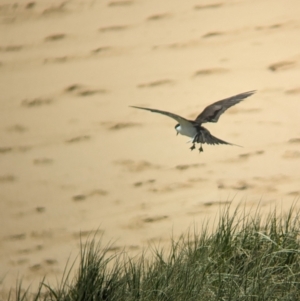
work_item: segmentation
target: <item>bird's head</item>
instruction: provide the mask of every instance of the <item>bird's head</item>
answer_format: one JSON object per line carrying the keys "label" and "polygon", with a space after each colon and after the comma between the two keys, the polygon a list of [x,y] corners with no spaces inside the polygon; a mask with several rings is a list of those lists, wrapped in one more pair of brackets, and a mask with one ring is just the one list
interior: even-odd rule
{"label": "bird's head", "polygon": [[178,135],[180,132],[181,128],[180,124],[176,124],[175,127],[175,129],[177,133],[176,135]]}

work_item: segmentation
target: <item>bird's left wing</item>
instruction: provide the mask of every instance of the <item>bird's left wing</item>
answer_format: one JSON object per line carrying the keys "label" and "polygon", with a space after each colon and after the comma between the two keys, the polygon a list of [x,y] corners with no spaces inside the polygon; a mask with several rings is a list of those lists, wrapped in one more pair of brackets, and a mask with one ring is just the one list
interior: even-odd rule
{"label": "bird's left wing", "polygon": [[255,93],[255,91],[248,91],[250,92],[245,92],[216,102],[206,107],[198,116],[195,120],[196,123],[200,124],[208,122],[217,122],[219,118],[227,109],[236,104]]}
{"label": "bird's left wing", "polygon": [[156,113],[162,114],[174,119],[182,126],[183,125],[190,125],[191,123],[190,121],[178,115],[165,111],[154,109],[142,107],[135,106],[131,106],[129,107],[145,110]]}

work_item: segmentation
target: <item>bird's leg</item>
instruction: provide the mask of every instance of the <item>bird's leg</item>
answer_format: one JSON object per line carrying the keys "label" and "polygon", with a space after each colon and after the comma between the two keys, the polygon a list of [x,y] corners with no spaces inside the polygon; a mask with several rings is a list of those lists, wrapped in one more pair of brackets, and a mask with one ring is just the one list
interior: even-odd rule
{"label": "bird's leg", "polygon": [[204,136],[202,130],[200,133],[201,137],[201,141],[199,138],[198,140],[200,144],[199,152],[203,152],[202,142],[205,141]]}
{"label": "bird's leg", "polygon": [[195,145],[196,142],[197,144],[198,134],[196,134],[193,139],[192,142],[193,144],[191,148],[189,149],[194,150],[196,148]]}

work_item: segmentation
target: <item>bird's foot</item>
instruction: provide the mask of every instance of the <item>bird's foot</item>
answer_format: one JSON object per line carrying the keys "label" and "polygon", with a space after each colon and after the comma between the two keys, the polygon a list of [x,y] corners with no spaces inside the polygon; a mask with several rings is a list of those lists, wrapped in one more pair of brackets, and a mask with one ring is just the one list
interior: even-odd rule
{"label": "bird's foot", "polygon": [[199,149],[199,152],[203,152],[202,144]]}
{"label": "bird's foot", "polygon": [[195,147],[196,149],[195,144],[194,144],[190,147],[191,151],[195,149]]}

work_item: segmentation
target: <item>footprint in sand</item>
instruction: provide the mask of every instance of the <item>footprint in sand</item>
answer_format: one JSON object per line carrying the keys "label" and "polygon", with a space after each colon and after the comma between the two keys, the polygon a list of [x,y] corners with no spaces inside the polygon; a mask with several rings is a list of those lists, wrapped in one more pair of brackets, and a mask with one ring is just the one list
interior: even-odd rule
{"label": "footprint in sand", "polygon": [[146,185],[150,185],[156,182],[156,180],[154,179],[148,179],[150,180],[136,182],[132,185],[135,187],[140,187]]}
{"label": "footprint in sand", "polygon": [[238,158],[232,158],[225,160],[219,162],[226,163],[241,163],[239,162],[244,161],[252,157],[264,154],[266,152],[263,150],[259,150],[251,153],[246,153],[240,154]]}
{"label": "footprint in sand", "polygon": [[298,191],[292,191],[286,194],[288,195],[296,197],[299,197],[300,195],[300,190]]}
{"label": "footprint in sand", "polygon": [[104,234],[104,230],[99,229],[97,230],[83,230],[76,232],[75,232],[71,235],[77,240],[79,238],[85,237],[89,237],[102,236]]}
{"label": "footprint in sand", "polygon": [[261,31],[259,30],[267,30],[271,29],[271,30],[280,28],[284,26],[286,24],[282,24],[276,23],[277,24],[273,24],[265,26],[257,26],[256,25],[255,30]]}
{"label": "footprint in sand", "polygon": [[193,164],[183,164],[175,166],[175,169],[182,171],[185,170],[192,168],[204,167],[207,164],[203,163],[197,163]]}
{"label": "footprint in sand", "polygon": [[150,88],[162,86],[166,85],[170,85],[174,84],[174,81],[169,79],[162,79],[164,80],[159,80],[151,82],[139,84],[136,86],[139,88]]}
{"label": "footprint in sand", "polygon": [[58,264],[58,261],[55,259],[46,259],[39,263],[35,264],[30,266],[29,268],[32,272],[36,272],[41,271],[44,273],[45,272],[49,269],[49,266],[56,265]]}
{"label": "footprint in sand", "polygon": [[80,97],[83,97],[92,96],[96,94],[106,94],[108,91],[104,89],[97,89],[89,88],[83,85],[79,84],[72,84],[64,89],[64,92],[67,93],[71,93],[76,95]]}
{"label": "footprint in sand", "polygon": [[160,49],[182,49],[186,48],[197,47],[199,44],[199,40],[188,40],[190,41],[179,42],[175,42],[170,44],[154,45],[152,48],[153,50]]}
{"label": "footprint in sand", "polygon": [[194,178],[190,178],[189,177],[188,182],[192,183],[196,183],[208,181],[208,180],[209,179],[200,177],[196,177]]}
{"label": "footprint in sand", "polygon": [[195,10],[199,10],[212,9],[218,8],[224,5],[224,3],[220,3],[221,2],[217,3],[207,4],[199,5],[195,5],[194,8]]}
{"label": "footprint in sand", "polygon": [[66,140],[66,143],[76,143],[90,140],[91,137],[88,135],[81,135],[83,136],[79,136]]}
{"label": "footprint in sand", "polygon": [[19,21],[27,20],[37,16],[37,10],[32,9],[37,5],[34,1],[26,2],[28,1],[1,1],[0,8],[1,22],[4,23],[15,23]]}
{"label": "footprint in sand", "polygon": [[150,21],[157,21],[168,18],[171,16],[169,13],[160,13],[162,14],[158,14],[152,15],[146,18],[148,19],[145,20]]}
{"label": "footprint in sand", "polygon": [[203,207],[204,206],[208,207],[218,205],[216,206],[225,205],[230,205],[231,203],[231,201],[218,201],[214,202],[207,202],[203,203]]}
{"label": "footprint in sand", "polygon": [[53,5],[43,10],[42,15],[46,15],[59,14],[66,12],[67,12],[66,7],[69,1],[64,1],[57,5]]}
{"label": "footprint in sand", "polygon": [[265,193],[274,192],[278,191],[277,187],[281,184],[287,183],[290,182],[290,177],[287,176],[283,174],[277,174],[279,175],[274,175],[270,177],[253,177],[252,180],[252,184],[247,187],[252,189],[259,193]]}
{"label": "footprint in sand", "polygon": [[34,159],[33,162],[34,165],[49,165],[53,163],[53,159],[49,158],[36,158],[38,159]]}
{"label": "footprint in sand", "polygon": [[110,26],[98,28],[100,29],[98,30],[102,33],[111,32],[116,32],[125,30],[129,28],[131,26],[127,25],[113,25],[115,26]]}
{"label": "footprint in sand", "polygon": [[29,108],[38,107],[46,105],[49,105],[53,103],[55,99],[49,98],[37,97],[39,98],[30,99],[26,99],[21,102],[21,106],[23,106]]}
{"label": "footprint in sand", "polygon": [[7,131],[13,133],[23,133],[28,131],[28,130],[25,126],[18,124],[14,124],[16,125],[13,125],[7,128]]}
{"label": "footprint in sand", "polygon": [[25,7],[27,9],[31,9],[35,7],[36,5],[36,3],[32,1],[33,2],[28,2]]}
{"label": "footprint in sand", "polygon": [[147,161],[142,161],[124,160],[114,161],[115,164],[123,166],[127,171],[134,172],[139,172],[151,169],[160,169],[161,167],[161,166],[153,164]]}
{"label": "footprint in sand", "polygon": [[86,195],[82,194],[79,194],[72,197],[73,202],[74,201],[77,202],[86,200],[87,196],[86,198]]}
{"label": "footprint in sand", "polygon": [[16,234],[10,235],[6,237],[6,240],[14,240],[12,241],[17,240],[22,240],[26,239],[26,233],[20,233]]}
{"label": "footprint in sand", "polygon": [[72,200],[76,202],[83,201],[84,201],[88,198],[95,196],[104,196],[108,195],[108,191],[101,189],[96,189],[94,190],[93,190],[84,194],[79,194],[72,197]]}
{"label": "footprint in sand", "polygon": [[36,272],[42,269],[42,265],[40,264],[33,264],[35,265],[31,265],[29,268],[31,271]]}
{"label": "footprint in sand", "polygon": [[58,57],[48,58],[44,59],[43,63],[45,64],[52,63],[65,63],[75,59],[77,59],[73,56],[62,56]]}
{"label": "footprint in sand", "polygon": [[246,153],[242,154],[239,155],[240,158],[247,158],[255,156],[264,154],[265,152],[264,150],[260,150],[255,152],[250,153]]}
{"label": "footprint in sand", "polygon": [[77,93],[77,95],[82,97],[91,96],[97,94],[105,94],[107,91],[103,89],[87,89],[83,90]]}
{"label": "footprint in sand", "polygon": [[227,185],[221,180],[219,181],[218,182],[218,189],[229,189],[240,190],[244,190],[254,187],[246,182],[247,181],[241,180],[239,181],[235,184],[231,185]]}
{"label": "footprint in sand", "polygon": [[140,124],[139,123],[129,122],[125,122],[123,123],[116,123],[110,126],[109,129],[112,130],[119,130],[132,127],[140,126]]}
{"label": "footprint in sand", "polygon": [[205,34],[201,37],[204,38],[209,38],[221,36],[225,34],[224,32],[209,32]]}
{"label": "footprint in sand", "polygon": [[49,259],[45,259],[44,262],[46,265],[54,265],[58,263],[59,262],[55,259],[47,258]]}
{"label": "footprint in sand", "polygon": [[59,34],[53,34],[48,36],[44,38],[44,41],[49,42],[58,41],[66,38],[67,36],[68,35],[61,33],[57,33]]}
{"label": "footprint in sand", "polygon": [[141,126],[141,124],[140,123],[132,122],[103,122],[99,123],[103,126],[105,126],[108,130],[117,131],[129,128]]}
{"label": "footprint in sand", "polygon": [[35,210],[37,213],[42,213],[46,211],[46,208],[44,207],[36,207]]}
{"label": "footprint in sand", "polygon": [[111,252],[115,252],[119,251],[124,250],[124,247],[122,246],[109,246],[106,250],[105,248],[106,251]]}
{"label": "footprint in sand", "polygon": [[0,175],[0,183],[11,183],[15,182],[17,178],[15,178],[17,177],[11,174],[7,174],[5,175]]}
{"label": "footprint in sand", "polygon": [[129,6],[135,3],[133,2],[135,1],[126,0],[122,0],[124,1],[112,1],[108,3],[108,6],[111,7]]}
{"label": "footprint in sand", "polygon": [[0,147],[0,154],[4,154],[9,153],[14,149],[11,147]]}
{"label": "footprint in sand", "polygon": [[124,225],[124,228],[133,229],[140,229],[146,226],[147,223],[161,222],[160,221],[170,218],[166,215],[158,215],[156,216],[139,216],[132,219],[128,224]]}
{"label": "footprint in sand", "polygon": [[0,51],[3,52],[16,52],[21,50],[25,47],[22,45],[10,45],[6,46],[0,46]]}
{"label": "footprint in sand", "polygon": [[223,74],[229,72],[229,70],[225,68],[211,68],[209,69],[203,69],[196,71],[193,75],[193,77],[203,76],[219,74]]}
{"label": "footprint in sand", "polygon": [[75,92],[79,90],[81,90],[85,87],[82,85],[78,84],[74,84],[72,85],[71,85],[64,89],[64,92],[68,93]]}
{"label": "footprint in sand", "polygon": [[231,186],[232,189],[239,190],[245,190],[253,187],[252,186],[252,185],[249,184],[245,181],[238,181],[235,185]]}
{"label": "footprint in sand", "polygon": [[270,65],[268,68],[270,70],[274,72],[276,72],[290,69],[294,67],[295,67],[296,63],[295,61],[281,61],[283,62],[278,62]]}
{"label": "footprint in sand", "polygon": [[25,152],[31,149],[31,147],[29,146],[18,146],[16,147],[0,147],[0,154],[5,154],[10,153],[15,151],[18,152]]}
{"label": "footprint in sand", "polygon": [[156,216],[143,218],[142,221],[146,223],[151,223],[167,219],[169,217],[166,215],[162,215],[160,216]]}
{"label": "footprint in sand", "polygon": [[92,54],[100,54],[110,52],[108,51],[112,50],[112,47],[106,46],[101,46],[103,47],[99,47],[92,50],[91,51]]}
{"label": "footprint in sand", "polygon": [[155,188],[150,188],[149,190],[150,192],[159,193],[163,193],[174,192],[172,191],[183,189],[190,188],[193,186],[192,183],[193,182],[185,182],[187,183],[179,182],[175,182],[177,183],[172,183]]}

